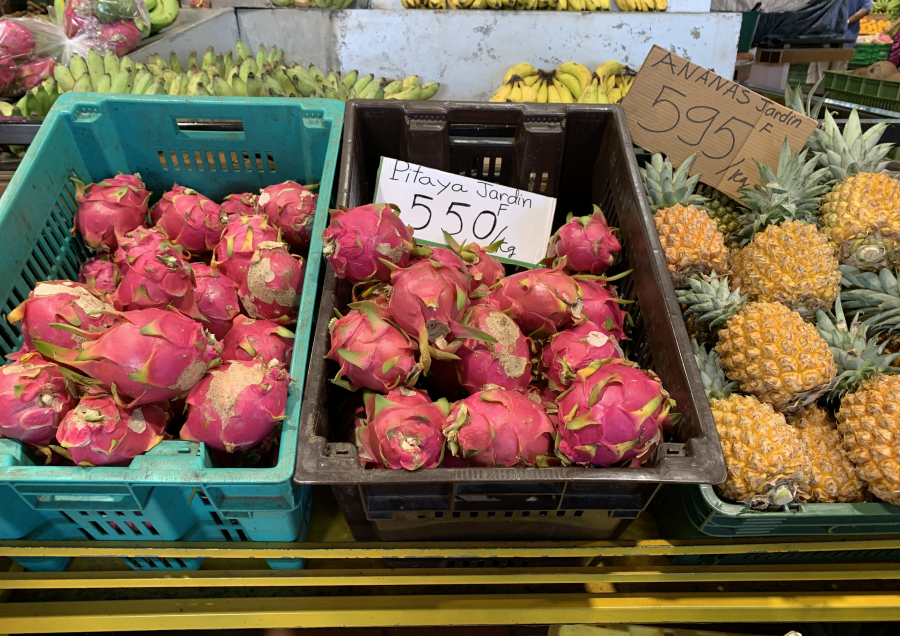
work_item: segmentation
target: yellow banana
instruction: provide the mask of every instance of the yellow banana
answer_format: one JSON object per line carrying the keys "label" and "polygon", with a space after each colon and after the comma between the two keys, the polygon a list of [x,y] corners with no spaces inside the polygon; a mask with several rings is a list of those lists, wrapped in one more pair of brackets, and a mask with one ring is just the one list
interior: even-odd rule
{"label": "yellow banana", "polygon": [[564,11],[568,10],[568,0],[559,0],[558,4],[556,8],[560,11]]}
{"label": "yellow banana", "polygon": [[595,0],[584,0],[585,8],[586,11],[596,11],[597,9]]}
{"label": "yellow banana", "polygon": [[474,1],[469,8],[473,10],[485,10],[488,6],[486,0],[474,0]]}
{"label": "yellow banana", "polygon": [[610,60],[601,64],[596,68],[595,73],[600,79],[601,83],[605,82],[607,77],[616,75],[623,67],[621,63],[615,60]]}
{"label": "yellow banana", "polygon": [[668,0],[655,0],[655,7],[657,11],[666,11],[666,10],[668,6]]}
{"label": "yellow banana", "polygon": [[529,86],[523,84],[522,89],[521,102],[538,102],[538,96],[536,91],[533,87]]}
{"label": "yellow banana", "polygon": [[528,86],[533,86],[540,80],[540,76],[537,74],[531,76],[523,78],[524,83]]}
{"label": "yellow banana", "polygon": [[570,73],[557,71],[555,76],[570,92],[576,98],[580,95],[584,87],[579,79]]}
{"label": "yellow banana", "polygon": [[585,7],[584,0],[569,0],[569,6],[570,10],[575,11],[584,11]]}
{"label": "yellow banana", "polygon": [[542,78],[539,82],[537,86],[537,102],[542,103],[548,103],[548,88],[547,81]]}
{"label": "yellow banana", "polygon": [[517,103],[522,101],[522,88],[524,85],[522,81],[517,81],[513,83],[513,87],[509,97],[510,100]]}
{"label": "yellow banana", "polygon": [[[588,68],[581,64],[573,61],[569,61],[561,65],[558,70],[558,73],[566,73],[575,77],[577,80],[580,87],[579,92],[592,81],[592,73]],[[565,84],[568,88],[568,83]],[[570,90],[570,92],[575,92]]]}
{"label": "yellow banana", "polygon": [[[526,10],[536,10],[537,8],[538,0],[528,0],[526,4]],[[528,101],[530,100],[525,100]]]}
{"label": "yellow banana", "polygon": [[579,103],[596,103],[596,98],[598,83],[596,79],[593,80],[586,86],[579,97]]}
{"label": "yellow banana", "polygon": [[614,88],[607,93],[610,103],[619,103],[623,97],[622,92],[620,88]]}
{"label": "yellow banana", "polygon": [[555,85],[551,84],[548,87],[548,103],[561,103],[560,97]]}
{"label": "yellow banana", "polygon": [[512,85],[508,83],[505,83],[495,92],[489,100],[491,102],[506,102],[510,95],[512,89]]}
{"label": "yellow banana", "polygon": [[559,93],[560,99],[562,103],[574,103],[575,100],[572,94],[559,80],[554,78],[553,83]]}
{"label": "yellow banana", "polygon": [[611,103],[609,96],[603,88],[598,85],[598,89],[596,98],[595,103],[602,104],[607,104]]}
{"label": "yellow banana", "polygon": [[528,63],[519,63],[509,68],[505,74],[503,80],[504,83],[509,82],[514,75],[523,78],[529,77],[537,74],[538,70]]}
{"label": "yellow banana", "polygon": [[599,11],[600,10],[605,11],[610,11],[611,9],[611,4],[610,0],[598,0]]}

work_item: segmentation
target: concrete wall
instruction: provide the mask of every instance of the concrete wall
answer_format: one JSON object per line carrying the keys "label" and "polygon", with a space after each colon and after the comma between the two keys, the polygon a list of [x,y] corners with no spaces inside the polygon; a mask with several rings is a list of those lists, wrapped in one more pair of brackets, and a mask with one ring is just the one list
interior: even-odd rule
{"label": "concrete wall", "polygon": [[140,46],[129,56],[136,60],[145,61],[148,55],[156,53],[168,59],[169,53],[174,50],[183,63],[192,50],[196,50],[201,57],[208,46],[213,45],[217,52],[223,53],[229,49],[233,49],[239,36],[235,10],[226,8],[219,9],[181,9],[178,18],[174,24],[161,32],[142,41]]}

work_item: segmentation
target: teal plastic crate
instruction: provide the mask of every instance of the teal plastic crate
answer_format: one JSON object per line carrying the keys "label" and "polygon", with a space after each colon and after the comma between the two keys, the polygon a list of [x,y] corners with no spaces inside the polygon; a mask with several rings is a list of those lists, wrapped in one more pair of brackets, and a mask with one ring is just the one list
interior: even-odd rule
{"label": "teal plastic crate", "polygon": [[[661,535],[667,539],[691,539],[759,537],[806,537],[891,536],[900,536],[900,507],[884,503],[828,504],[793,504],[780,511],[755,511],[744,505],[723,501],[710,485],[674,485],[665,487],[654,501],[654,512]],[[680,565],[725,565],[751,563],[818,563],[847,561],[870,562],[900,559],[900,550],[886,550],[766,553],[762,545],[760,552],[746,554],[702,555],[686,555],[673,558]]]}
{"label": "teal plastic crate", "polygon": [[[7,314],[23,300],[39,280],[76,279],[80,265],[91,255],[70,231],[76,209],[72,176],[90,184],[118,172],[139,173],[156,198],[176,183],[196,189],[216,201],[233,192],[252,191],[287,180],[321,184],[300,306],[290,373],[293,379],[274,468],[216,468],[203,444],[178,440],[163,441],[151,451],[134,459],[128,468],[44,466],[16,441],[0,440],[0,540],[289,541],[305,536],[310,500],[309,488],[291,481],[296,458],[299,417],[317,297],[322,248],[321,235],[326,225],[343,122],[343,104],[337,100],[153,97],[71,93],[58,99],[0,201],[0,313]],[[200,560],[130,559],[128,564],[137,569],[194,569]],[[0,356],[18,349],[21,335],[4,321],[0,321]],[[54,571],[66,568],[66,559],[22,559],[29,569]],[[198,121],[226,124],[217,131],[185,124]],[[269,562],[274,567],[302,567],[302,560]]]}
{"label": "teal plastic crate", "polygon": [[827,98],[843,101],[850,103],[896,112],[900,112],[900,82],[867,78],[856,76],[847,71],[825,71],[822,83],[823,90]]}

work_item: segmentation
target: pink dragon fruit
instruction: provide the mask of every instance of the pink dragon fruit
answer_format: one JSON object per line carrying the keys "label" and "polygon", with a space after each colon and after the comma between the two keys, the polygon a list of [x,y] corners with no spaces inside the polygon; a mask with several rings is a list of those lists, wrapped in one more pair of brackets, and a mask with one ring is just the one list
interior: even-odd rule
{"label": "pink dragon fruit", "polygon": [[0,367],[0,436],[30,444],[45,446],[54,438],[61,420],[77,403],[67,379],[55,364],[49,363],[35,352],[22,355],[16,362]]}
{"label": "pink dragon fruit", "polygon": [[126,407],[117,402],[115,397],[98,390],[92,390],[88,395],[84,396],[75,408],[66,415],[59,427],[57,437],[64,452],[79,466],[93,466],[126,465],[135,457],[151,449],[163,440],[168,418],[168,414],[160,406],[153,404],[131,407]]}
{"label": "pink dragon fruit", "polygon": [[267,216],[270,223],[281,231],[283,239],[294,249],[298,250],[309,246],[317,201],[317,195],[305,187],[293,181],[287,181],[280,184],[267,187],[261,191],[256,204],[258,212]]}
{"label": "pink dragon fruit", "polygon": [[[458,365],[462,386],[472,394],[495,386],[510,390],[525,391],[531,379],[530,339],[524,336],[514,321],[505,314],[484,305],[471,306],[461,325],[453,325],[454,345],[460,343],[458,350],[451,348],[459,358]],[[480,338],[482,333],[492,337],[497,342],[491,343]],[[478,330],[475,334],[466,334],[472,329]]]}
{"label": "pink dragon fruit", "polygon": [[463,259],[455,252],[449,248],[437,246],[421,246],[416,248],[412,253],[411,262],[416,262],[422,260],[431,260],[447,267],[459,270],[464,274],[469,275],[467,266]]}
{"label": "pink dragon fruit", "polygon": [[203,376],[209,367],[220,354],[221,345],[196,322],[174,309],[145,309],[118,313],[122,320],[100,334],[81,334],[87,339],[76,349],[67,349],[36,340],[34,346],[42,355],[59,363],[82,371],[125,396],[132,398],[131,407],[184,396]]}
{"label": "pink dragon fruit", "polygon": [[64,0],[65,7],[63,11],[62,25],[67,36],[73,39],[93,14],[92,0]]}
{"label": "pink dragon fruit", "polygon": [[[439,358],[443,355],[439,350],[447,347],[446,337],[450,334],[450,322],[460,322],[468,307],[467,292],[471,278],[457,269],[444,266],[434,261],[422,260],[411,264],[407,269],[395,269],[392,273],[393,289],[390,300],[390,310],[399,327],[418,342],[423,371],[427,374],[432,355]],[[431,347],[428,342],[434,342],[438,348]]]}
{"label": "pink dragon fruit", "polygon": [[9,314],[7,318],[10,323],[20,323],[24,345],[29,351],[34,349],[33,343],[39,340],[59,347],[74,348],[84,341],[83,337],[68,330],[73,329],[95,333],[103,332],[118,321],[118,317],[112,314],[113,308],[99,291],[86,285],[67,280],[39,282],[34,288],[27,299]]}
{"label": "pink dragon fruit", "polygon": [[34,37],[29,29],[22,24],[8,19],[2,19],[0,22],[0,48],[14,59],[19,60],[26,58],[31,55],[35,45]]}
{"label": "pink dragon fruit", "polygon": [[218,339],[222,340],[232,328],[234,319],[240,314],[240,303],[238,295],[239,286],[233,281],[203,263],[191,263],[190,267],[193,271],[197,286],[194,292],[194,298],[203,326]]}
{"label": "pink dragon fruit", "polygon": [[593,323],[586,322],[554,334],[544,346],[541,357],[541,370],[548,381],[549,388],[553,391],[560,392],[566,390],[575,378],[577,372],[594,362],[615,358],[624,358],[624,355],[616,340]]}
{"label": "pink dragon fruit", "polygon": [[385,320],[384,311],[373,303],[357,303],[350,312],[340,318],[333,319],[329,325],[331,337],[331,347],[326,357],[340,364],[340,370],[333,383],[352,391],[363,388],[386,392],[399,386],[410,386],[416,383],[420,370],[414,356],[416,347],[405,334]]}
{"label": "pink dragon fruit", "polygon": [[260,320],[254,320],[240,314],[235,318],[231,329],[226,335],[223,342],[223,349],[221,357],[223,361],[260,359],[267,363],[274,359],[289,366],[295,334],[286,328],[273,322]]}
{"label": "pink dragon fruit", "polygon": [[100,26],[99,37],[100,41],[107,43],[110,48],[120,57],[125,55],[134,50],[138,45],[141,39],[141,32],[132,22],[124,21],[120,21],[109,24],[103,24]]}
{"label": "pink dragon fruit", "polygon": [[218,244],[215,249],[211,263],[212,268],[221,272],[240,285],[246,277],[250,262],[259,245],[264,242],[280,242],[280,232],[274,227],[269,224],[267,218],[263,215],[254,215],[241,217],[227,225]]}
{"label": "pink dragon fruit", "polygon": [[114,252],[117,248],[119,238],[143,224],[148,211],[148,201],[150,194],[145,188],[138,174],[132,175],[119,174],[115,177],[87,186],[75,178],[76,190],[76,199],[79,205],[75,218],[75,227],[87,246],[100,252]]}
{"label": "pink dragon fruit", "polygon": [[485,292],[506,276],[503,264],[498,260],[490,256],[500,248],[504,241],[500,240],[483,248],[475,242],[458,244],[446,231],[444,234],[447,244],[460,256],[467,266],[468,272],[472,277],[470,292],[481,291]]}
{"label": "pink dragon fruit", "polygon": [[55,61],[53,58],[41,57],[29,61],[19,66],[17,70],[17,81],[26,91],[41,85],[43,81],[53,76]]}
{"label": "pink dragon fruit", "polygon": [[523,333],[533,338],[544,338],[570,325],[582,322],[583,293],[578,282],[563,272],[560,264],[552,269],[536,269],[523,272],[504,278],[484,299],[484,303],[508,314],[520,327]]}
{"label": "pink dragon fruit", "polygon": [[559,418],[557,448],[561,460],[567,464],[607,466],[631,460],[633,465],[647,460],[661,438],[663,423],[674,404],[656,376],[650,371],[641,370],[636,364],[623,360],[616,359],[609,361],[597,361],[578,372],[569,390],[559,396],[557,401]]}
{"label": "pink dragon fruit", "polygon": [[123,237],[125,244],[116,251],[115,259],[121,278],[113,299],[116,310],[134,310],[152,308],[162,309],[170,304],[194,318],[199,318],[194,295],[196,284],[192,269],[183,256],[183,251],[156,232],[140,227]]}
{"label": "pink dragon fruit", "polygon": [[258,196],[251,193],[239,193],[237,194],[231,194],[225,197],[219,208],[225,213],[228,219],[228,224],[238,219],[242,216],[250,216],[257,214],[255,207]]}
{"label": "pink dragon fruit", "polygon": [[440,465],[444,454],[444,439],[441,428],[450,410],[448,401],[441,399],[436,402],[414,404],[393,402],[383,395],[376,395],[367,402],[366,423],[356,429],[357,445],[361,463],[394,469],[416,470],[422,468],[433,468]]}
{"label": "pink dragon fruit", "polygon": [[256,447],[284,419],[290,381],[290,377],[280,364],[274,361],[268,364],[258,360],[244,361],[234,360],[210,371],[189,393],[187,399],[188,408],[187,419],[180,433],[181,439],[204,443],[213,448],[231,453]]}
{"label": "pink dragon fruit", "polygon": [[[412,388],[403,386],[398,386],[390,389],[383,396],[392,403],[402,406],[413,407],[419,405],[431,404],[432,401],[427,392],[421,389]],[[376,391],[363,391],[363,403],[364,407],[367,412],[374,412],[375,405],[374,403],[375,399],[380,393]]]}
{"label": "pink dragon fruit", "polygon": [[0,47],[0,96],[9,96],[19,91],[16,85],[16,81],[18,73],[15,61],[9,54]]}
{"label": "pink dragon fruit", "polygon": [[575,217],[570,213],[565,224],[558,229],[550,238],[547,255],[551,260],[560,257],[567,257],[566,267],[568,271],[598,275],[603,273],[618,260],[622,247],[616,235],[618,229],[609,227],[600,207],[595,205],[592,216]]}
{"label": "pink dragon fruit", "polygon": [[[179,193],[166,193],[161,201],[166,201],[161,210],[156,224],[170,239],[174,243],[182,246],[190,252],[199,253],[210,251],[216,247],[227,224],[227,217],[213,201],[191,189],[183,188]],[[159,207],[159,202],[154,210]]]}
{"label": "pink dragon fruit", "polygon": [[250,317],[256,319],[265,319],[284,324],[295,322],[300,302],[305,270],[303,257],[291,255],[285,244],[278,242],[261,242],[251,259],[246,277],[240,286],[240,298],[245,310]]}
{"label": "pink dragon fruit", "polygon": [[585,320],[597,325],[600,329],[620,342],[627,339],[624,329],[624,325],[628,315],[622,308],[622,304],[630,302],[618,299],[614,288],[604,283],[602,279],[595,279],[579,276],[576,280],[584,295],[582,314]]}
{"label": "pink dragon fruit", "polygon": [[175,184],[172,189],[162,195],[162,196],[149,211],[150,220],[152,225],[156,226],[160,218],[170,210],[172,203],[172,198],[177,195],[189,190],[187,187]]}
{"label": "pink dragon fruit", "polygon": [[533,383],[527,387],[525,394],[530,400],[543,407],[554,427],[558,425],[557,406],[556,401],[558,394],[550,389],[546,383]]}
{"label": "pink dragon fruit", "polygon": [[492,467],[539,466],[558,465],[553,450],[556,431],[543,407],[519,392],[497,388],[478,392],[455,404],[447,419],[443,432],[453,456],[464,458],[471,466]]}
{"label": "pink dragon fruit", "polygon": [[389,281],[391,276],[390,267],[382,261],[388,261],[399,267],[406,267],[409,262],[409,254],[414,245],[411,228],[403,224],[397,211],[387,204],[371,204],[351,209],[331,211],[331,221],[323,234],[323,252],[338,278],[347,278],[354,283],[371,280]]}
{"label": "pink dragon fruit", "polygon": [[87,260],[83,265],[79,274],[79,282],[92,286],[103,292],[109,293],[114,292],[117,286],[117,269],[110,255],[98,255]]}

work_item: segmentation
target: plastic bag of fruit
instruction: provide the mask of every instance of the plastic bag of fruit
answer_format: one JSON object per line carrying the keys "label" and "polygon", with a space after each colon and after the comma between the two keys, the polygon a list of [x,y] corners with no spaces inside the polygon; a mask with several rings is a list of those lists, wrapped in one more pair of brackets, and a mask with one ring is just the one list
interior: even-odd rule
{"label": "plastic bag of fruit", "polygon": [[61,25],[69,37],[75,37],[95,19],[100,23],[100,37],[102,41],[112,43],[112,49],[121,56],[135,49],[141,38],[149,35],[151,28],[150,15],[144,0],[55,0],[56,21]]}

